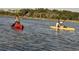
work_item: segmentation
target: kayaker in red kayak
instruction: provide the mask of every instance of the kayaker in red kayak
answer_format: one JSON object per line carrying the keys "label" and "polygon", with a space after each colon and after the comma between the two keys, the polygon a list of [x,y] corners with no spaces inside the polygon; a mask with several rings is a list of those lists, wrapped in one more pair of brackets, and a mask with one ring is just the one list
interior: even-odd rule
{"label": "kayaker in red kayak", "polygon": [[19,16],[16,16],[15,23],[14,23],[11,25],[12,29],[16,30],[17,31],[21,31],[25,28],[24,27],[20,22]]}

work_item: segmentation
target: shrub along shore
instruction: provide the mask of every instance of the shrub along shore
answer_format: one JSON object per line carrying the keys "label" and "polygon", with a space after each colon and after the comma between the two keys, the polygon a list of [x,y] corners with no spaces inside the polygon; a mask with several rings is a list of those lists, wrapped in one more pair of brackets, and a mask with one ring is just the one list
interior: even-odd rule
{"label": "shrub along shore", "polygon": [[22,18],[29,19],[42,20],[56,21],[58,20],[56,19],[59,19],[66,22],[74,22],[79,23],[79,13],[77,12],[75,12],[64,10],[51,9],[53,10],[45,8],[37,8],[33,9],[29,8],[30,9],[20,9],[16,10],[18,9],[12,10],[9,9],[8,11],[0,10],[0,16],[16,17],[14,16],[18,15]]}

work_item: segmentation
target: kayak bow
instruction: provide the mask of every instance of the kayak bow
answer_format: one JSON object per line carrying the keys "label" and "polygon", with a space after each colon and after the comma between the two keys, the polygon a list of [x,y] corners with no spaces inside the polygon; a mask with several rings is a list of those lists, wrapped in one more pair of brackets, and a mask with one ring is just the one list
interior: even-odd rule
{"label": "kayak bow", "polygon": [[[65,28],[59,28],[59,30],[64,30],[71,31],[75,31],[75,28],[69,27]],[[55,29],[56,31],[56,26],[50,26],[51,29]]]}

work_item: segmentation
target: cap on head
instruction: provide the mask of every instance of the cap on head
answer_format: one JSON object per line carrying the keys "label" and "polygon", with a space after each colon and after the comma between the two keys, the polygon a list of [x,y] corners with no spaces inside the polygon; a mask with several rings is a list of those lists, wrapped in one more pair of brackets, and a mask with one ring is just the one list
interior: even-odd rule
{"label": "cap on head", "polygon": [[59,22],[62,24],[64,22]]}

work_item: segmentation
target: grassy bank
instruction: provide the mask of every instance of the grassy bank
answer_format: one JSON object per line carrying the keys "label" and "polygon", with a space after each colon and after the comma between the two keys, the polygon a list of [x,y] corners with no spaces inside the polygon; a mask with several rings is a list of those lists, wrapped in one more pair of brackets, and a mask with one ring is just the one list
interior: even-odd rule
{"label": "grassy bank", "polygon": [[[26,19],[32,19],[39,20],[43,20],[54,21],[55,21],[56,23],[57,19],[53,19],[43,18],[39,18],[29,17]],[[68,22],[72,22],[79,23],[79,20],[65,20],[61,19],[60,21]]]}
{"label": "grassy bank", "polygon": [[[56,19],[52,19],[46,18],[42,18],[30,17],[26,17],[20,16],[18,17],[23,18],[27,20],[28,19],[29,19],[33,20],[31,19],[36,20],[47,20],[52,22],[56,22],[58,20]],[[79,23],[79,20],[65,20],[61,19],[61,21],[68,22],[70,22]],[[15,16],[11,15],[0,15],[0,16],[5,17],[11,17],[15,18]]]}

